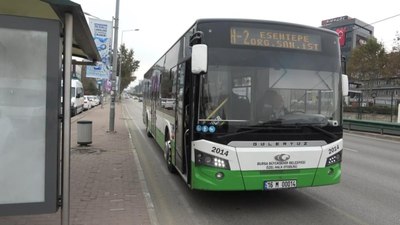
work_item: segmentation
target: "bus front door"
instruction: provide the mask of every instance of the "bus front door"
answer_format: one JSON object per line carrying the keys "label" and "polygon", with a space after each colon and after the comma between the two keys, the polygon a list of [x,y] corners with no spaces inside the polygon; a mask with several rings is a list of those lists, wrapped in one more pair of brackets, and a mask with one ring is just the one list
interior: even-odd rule
{"label": "bus front door", "polygon": [[184,157],[184,138],[187,131],[187,127],[185,125],[185,116],[186,112],[185,101],[185,64],[183,63],[177,66],[176,88],[177,94],[175,121],[176,122],[175,127],[176,127],[175,132],[175,142],[176,140],[175,149],[175,166],[182,174],[186,174],[186,167]]}

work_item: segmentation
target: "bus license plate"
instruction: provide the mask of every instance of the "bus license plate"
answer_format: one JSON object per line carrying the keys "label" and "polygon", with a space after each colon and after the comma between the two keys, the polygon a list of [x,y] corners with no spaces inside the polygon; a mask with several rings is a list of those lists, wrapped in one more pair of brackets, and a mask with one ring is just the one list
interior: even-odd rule
{"label": "bus license plate", "polygon": [[297,186],[297,181],[295,180],[284,180],[282,181],[264,181],[264,190],[284,189],[291,188],[296,188]]}

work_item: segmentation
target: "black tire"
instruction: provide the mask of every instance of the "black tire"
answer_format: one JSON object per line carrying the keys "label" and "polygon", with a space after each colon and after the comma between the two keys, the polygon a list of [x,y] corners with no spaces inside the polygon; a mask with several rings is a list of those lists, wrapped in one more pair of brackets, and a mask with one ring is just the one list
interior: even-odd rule
{"label": "black tire", "polygon": [[71,117],[77,115],[77,108],[74,107],[71,111],[72,113],[71,112]]}
{"label": "black tire", "polygon": [[172,163],[172,156],[169,142],[171,141],[168,140],[166,141],[165,142],[165,157],[167,168],[169,172],[175,174],[177,172],[175,167]]}
{"label": "black tire", "polygon": [[152,137],[152,135],[150,131],[149,122],[149,121],[146,117],[146,133],[148,137]]}

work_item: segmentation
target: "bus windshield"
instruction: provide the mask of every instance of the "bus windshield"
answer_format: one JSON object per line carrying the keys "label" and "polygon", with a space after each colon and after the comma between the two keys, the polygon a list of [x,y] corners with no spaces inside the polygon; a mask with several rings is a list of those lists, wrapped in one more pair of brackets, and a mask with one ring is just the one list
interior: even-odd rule
{"label": "bus windshield", "polygon": [[[337,125],[340,120],[340,103],[339,86],[340,72],[339,67],[325,67],[331,59],[329,56],[296,53],[290,52],[275,52],[265,51],[252,54],[250,50],[238,49],[210,49],[210,62],[215,64],[209,65],[208,74],[202,75],[200,86],[199,117],[200,124],[212,124],[217,127],[230,125],[245,126],[285,126],[289,125],[324,126],[332,123]],[[221,58],[221,55],[228,56],[229,58]]]}

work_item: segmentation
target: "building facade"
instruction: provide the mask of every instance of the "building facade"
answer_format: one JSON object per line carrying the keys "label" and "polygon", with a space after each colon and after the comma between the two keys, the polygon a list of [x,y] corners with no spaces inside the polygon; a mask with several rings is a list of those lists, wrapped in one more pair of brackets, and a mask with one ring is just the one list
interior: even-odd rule
{"label": "building facade", "polygon": [[335,17],[337,18],[328,19],[321,21],[321,27],[335,31],[339,34],[339,39],[342,56],[345,60],[349,57],[351,50],[357,47],[366,43],[368,39],[374,35],[374,27],[358,19],[350,17],[346,15],[347,16]]}
{"label": "building facade", "polygon": [[[396,75],[389,78],[381,78],[374,80],[369,80],[351,81],[350,90],[349,102],[356,102],[365,105],[382,105],[386,106],[395,104],[399,101],[400,95],[400,75]],[[344,68],[352,50],[366,43],[369,38],[373,37],[374,33],[374,27],[358,19],[347,16],[343,16],[321,21],[321,27],[335,31],[339,34],[339,40],[342,56],[342,62],[343,72],[346,73]]]}

